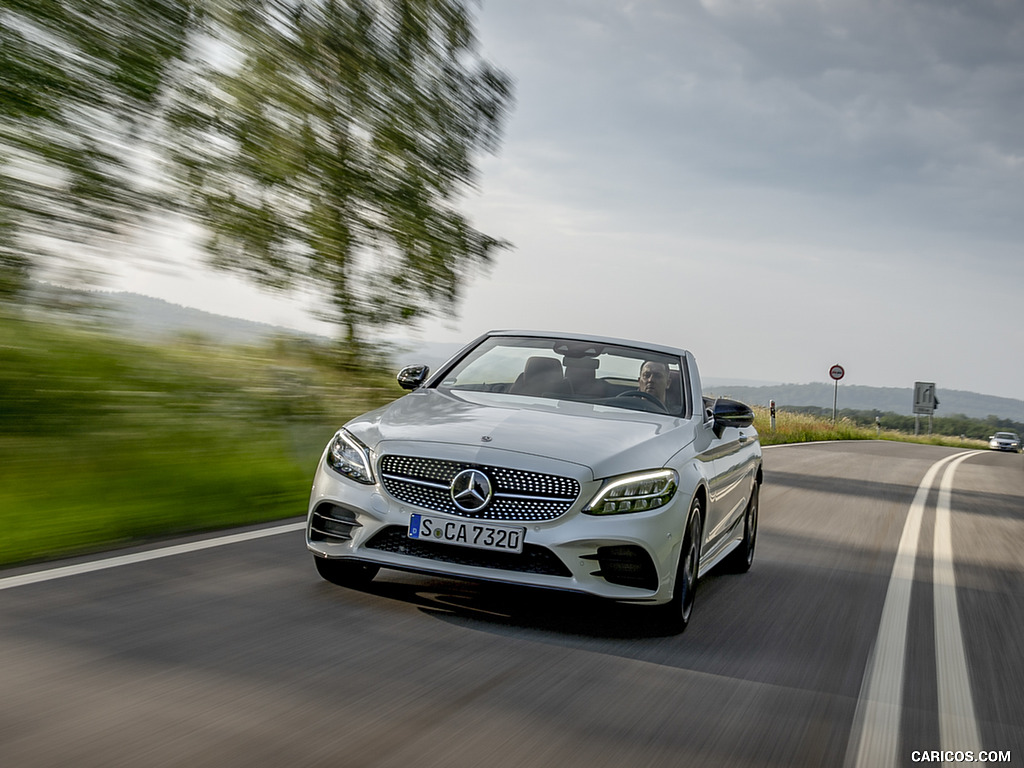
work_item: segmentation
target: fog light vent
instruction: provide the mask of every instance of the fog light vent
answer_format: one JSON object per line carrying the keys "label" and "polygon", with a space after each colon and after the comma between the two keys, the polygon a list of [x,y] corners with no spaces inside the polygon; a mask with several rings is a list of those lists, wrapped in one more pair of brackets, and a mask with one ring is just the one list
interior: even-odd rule
{"label": "fog light vent", "polygon": [[315,508],[310,521],[310,540],[315,541],[347,541],[352,539],[352,533],[353,529],[360,526],[353,511],[347,509],[331,503],[322,503]]}
{"label": "fog light vent", "polygon": [[647,551],[641,547],[629,545],[598,547],[596,558],[601,569],[594,574],[613,584],[651,590],[658,589],[658,577],[654,563]]}

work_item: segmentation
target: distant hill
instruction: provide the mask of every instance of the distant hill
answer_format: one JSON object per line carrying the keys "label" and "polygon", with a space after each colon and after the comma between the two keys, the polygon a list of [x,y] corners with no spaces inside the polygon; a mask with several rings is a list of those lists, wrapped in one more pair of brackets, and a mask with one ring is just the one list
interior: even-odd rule
{"label": "distant hill", "polygon": [[[812,406],[830,409],[833,404],[834,386],[826,383],[788,384],[755,387],[741,386],[714,387],[713,394],[730,397],[755,405],[766,405],[774,398],[777,407],[794,406]],[[936,393],[940,403],[935,415],[948,416],[959,414],[983,420],[991,415],[1024,422],[1024,401],[955,390],[944,390],[939,388]],[[840,385],[838,392],[838,409],[873,410],[908,415],[913,413],[914,392],[912,388],[888,388],[853,385]]]}
{"label": "distant hill", "polygon": [[232,344],[256,344],[277,335],[311,336],[305,333],[265,323],[215,314],[171,303],[161,299],[128,292],[97,292],[91,295],[100,306],[97,310],[98,315],[127,335],[142,339],[154,339],[191,333],[199,334],[219,343]]}
{"label": "distant hill", "polygon": [[[218,342],[232,344],[256,344],[276,335],[286,334],[300,336],[309,335],[269,324],[228,317],[173,304],[163,300],[126,292],[94,294],[98,301],[106,305],[106,318],[126,333],[141,338],[157,338],[186,333],[198,333]],[[778,407],[812,406],[831,409],[833,400],[833,385],[824,383],[804,384],[757,384],[710,379],[704,382],[709,394],[731,397],[755,405],[766,405],[774,398]],[[940,403],[936,415],[949,416],[960,414],[973,418],[984,419],[991,415],[1024,423],[1024,400],[1020,400],[940,388],[937,393]],[[913,410],[913,388],[889,388],[840,384],[838,409],[871,410],[909,415]],[[394,366],[423,363],[435,368],[460,349],[462,344],[395,340]]]}
{"label": "distant hill", "polygon": [[433,370],[443,364],[460,350],[465,345],[460,343],[440,343],[410,340],[406,341],[396,341],[396,351],[391,355],[397,366],[426,364]]}

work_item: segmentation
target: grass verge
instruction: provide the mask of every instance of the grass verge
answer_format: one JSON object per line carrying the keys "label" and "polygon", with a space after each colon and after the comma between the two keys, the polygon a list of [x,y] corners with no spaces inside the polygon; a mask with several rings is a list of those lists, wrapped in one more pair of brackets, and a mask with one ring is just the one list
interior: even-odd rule
{"label": "grass verge", "polygon": [[333,368],[330,354],[301,340],[271,343],[263,348],[233,348],[208,344],[197,338],[164,345],[146,345],[123,340],[109,334],[3,317],[0,328],[0,566],[68,555],[152,538],[260,522],[305,514],[311,478],[321,451],[335,429],[353,416],[396,398],[401,392],[391,376],[353,376]]}
{"label": "grass verge", "polygon": [[771,428],[770,412],[767,408],[755,407],[755,427],[758,431],[762,445],[768,445],[837,440],[884,440],[969,448],[987,448],[987,442],[940,435],[915,436],[896,431],[859,426],[846,419],[839,419],[835,424],[829,420],[807,414],[777,410],[775,429]]}

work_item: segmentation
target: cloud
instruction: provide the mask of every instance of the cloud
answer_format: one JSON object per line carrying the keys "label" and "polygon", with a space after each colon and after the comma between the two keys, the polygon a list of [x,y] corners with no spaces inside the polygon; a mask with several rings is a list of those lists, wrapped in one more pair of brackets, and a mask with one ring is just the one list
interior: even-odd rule
{"label": "cloud", "polygon": [[[723,294],[712,287],[732,270],[747,280],[764,326],[787,346],[762,363],[777,369],[764,377],[786,379],[785,368],[797,369],[806,347],[825,347],[841,339],[865,356],[884,337],[905,334],[909,368],[918,354],[930,354],[936,327],[945,339],[964,338],[963,320],[934,306],[936,297],[954,307],[977,307],[993,294],[1005,300],[1024,276],[1017,255],[1022,236],[1024,109],[1024,47],[1018,45],[1024,17],[1011,3],[819,2],[639,2],[485,2],[482,18],[487,54],[517,75],[518,104],[502,154],[488,163],[478,215],[520,247],[494,272],[492,280],[520,278],[543,264],[544,275],[575,273],[579,293],[555,292],[543,280],[528,287],[537,298],[532,327],[574,317],[582,326],[606,325],[590,296],[615,292],[650,305],[656,317],[674,293],[685,296],[686,309],[664,310],[663,333],[688,334],[721,309]],[[749,333],[747,320],[715,318],[716,353]],[[644,335],[644,324],[628,314],[617,324]],[[644,265],[657,269],[659,285],[644,288]],[[488,315],[467,302],[466,321]],[[896,373],[888,351],[878,370]]]}

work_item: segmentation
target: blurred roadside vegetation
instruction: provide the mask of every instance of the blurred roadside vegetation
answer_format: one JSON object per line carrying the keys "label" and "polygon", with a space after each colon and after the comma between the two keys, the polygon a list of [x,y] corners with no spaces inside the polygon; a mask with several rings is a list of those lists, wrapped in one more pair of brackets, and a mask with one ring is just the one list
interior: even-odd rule
{"label": "blurred roadside vegetation", "polygon": [[137,540],[304,515],[315,464],[333,431],[352,416],[391,401],[403,393],[391,373],[348,373],[338,367],[336,351],[302,339],[280,339],[259,347],[224,347],[195,336],[160,345],[121,340],[113,332],[10,317],[0,318],[0,566],[130,543]]}
{"label": "blurred roadside vegetation", "polygon": [[[454,313],[469,277],[484,272],[511,243],[476,229],[461,206],[477,190],[481,157],[498,151],[504,124],[513,106],[514,79],[483,56],[475,31],[477,2],[457,0],[0,0],[0,301],[21,302],[33,279],[66,284],[100,283],[112,259],[141,259],[153,236],[187,223],[211,267],[236,273],[267,289],[316,293],[320,311],[347,343],[336,349],[357,371],[363,364],[361,344],[378,335],[372,331]],[[153,261],[165,258],[154,245]]]}

